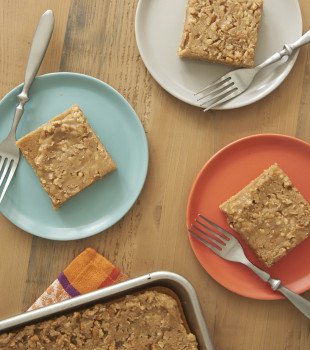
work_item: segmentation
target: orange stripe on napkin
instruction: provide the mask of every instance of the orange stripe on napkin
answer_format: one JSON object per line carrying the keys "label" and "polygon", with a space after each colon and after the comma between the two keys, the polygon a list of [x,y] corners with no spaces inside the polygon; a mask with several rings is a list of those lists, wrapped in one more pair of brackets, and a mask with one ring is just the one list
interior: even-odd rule
{"label": "orange stripe on napkin", "polygon": [[72,261],[57,278],[37,300],[28,310],[29,311],[60,301],[65,300],[78,295],[83,294],[111,285],[127,280],[129,278],[123,273],[108,260],[91,248],[87,248]]}
{"label": "orange stripe on napkin", "polygon": [[[74,287],[80,294],[84,294],[91,291],[95,290],[101,287],[101,284],[108,280],[109,280],[109,283],[104,285],[106,286],[111,284],[115,282],[117,278],[121,274],[120,270],[116,268],[113,264],[101,255],[97,253],[94,249],[88,248],[77,257],[63,272],[72,287]],[[115,270],[119,272],[115,274]]]}

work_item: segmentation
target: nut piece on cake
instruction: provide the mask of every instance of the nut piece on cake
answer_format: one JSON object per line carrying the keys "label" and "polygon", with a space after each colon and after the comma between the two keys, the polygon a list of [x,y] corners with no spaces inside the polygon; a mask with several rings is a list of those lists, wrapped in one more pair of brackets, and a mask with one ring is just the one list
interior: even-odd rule
{"label": "nut piece on cake", "polygon": [[253,67],[259,27],[260,23],[263,5],[263,0],[188,0],[185,17],[181,42],[177,52],[179,57],[185,57],[232,65],[239,67]]}
{"label": "nut piece on cake", "polygon": [[240,234],[245,241],[252,249],[260,260],[266,267],[270,267],[291,250],[310,235],[310,206],[288,177],[278,165],[274,164],[239,192],[220,205],[220,209],[226,216],[228,222],[233,229]]}
{"label": "nut piece on cake", "polygon": [[68,200],[98,180],[104,177],[109,173],[117,168],[115,163],[102,143],[89,124],[84,114],[77,105],[73,105],[71,108],[55,117],[45,124],[21,138],[16,143],[19,148],[26,159],[32,167],[40,180],[42,186],[49,196],[52,202],[53,207],[56,211]]}

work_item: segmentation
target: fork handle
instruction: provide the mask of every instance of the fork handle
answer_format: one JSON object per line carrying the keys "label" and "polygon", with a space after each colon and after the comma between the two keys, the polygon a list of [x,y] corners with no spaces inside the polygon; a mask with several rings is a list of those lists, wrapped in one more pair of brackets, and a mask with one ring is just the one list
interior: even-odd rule
{"label": "fork handle", "polygon": [[289,44],[285,44],[283,49],[281,51],[274,54],[259,65],[256,67],[258,71],[259,70],[269,65],[278,61],[284,56],[289,56],[297,49],[305,45],[310,43],[310,30],[309,30],[297,40],[293,43]]}
{"label": "fork handle", "polygon": [[280,281],[280,286],[276,289],[281,292],[291,303],[295,305],[295,307],[299,309],[309,320],[310,318],[310,302],[306,299],[290,290],[282,285]]}
{"label": "fork handle", "polygon": [[37,73],[42,62],[44,56],[51,37],[54,25],[54,16],[52,10],[47,10],[41,17],[36,29],[32,43],[30,51],[27,65],[25,74],[25,78],[23,88],[21,92],[18,96],[19,103],[16,108],[11,131],[15,135],[16,129],[19,122],[24,111],[24,104],[29,100],[28,93],[30,88]]}
{"label": "fork handle", "polygon": [[250,262],[246,260],[245,264],[263,280],[271,285],[271,288],[275,291],[279,291],[298,309],[309,319],[310,319],[310,301],[295,293],[287,288],[283,286],[281,281],[277,279],[273,279],[268,273],[262,270]]}

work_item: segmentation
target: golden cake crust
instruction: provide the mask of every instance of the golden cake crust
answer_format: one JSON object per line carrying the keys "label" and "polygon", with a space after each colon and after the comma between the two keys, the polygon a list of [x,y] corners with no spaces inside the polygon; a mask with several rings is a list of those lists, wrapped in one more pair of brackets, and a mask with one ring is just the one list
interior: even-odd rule
{"label": "golden cake crust", "polygon": [[261,261],[266,267],[270,267],[310,235],[310,205],[293,184],[289,178],[276,163],[266,170],[239,192],[220,205],[220,209],[226,216],[228,222],[233,229],[238,232],[245,241],[252,249]]}
{"label": "golden cake crust", "polygon": [[177,52],[180,57],[185,57],[232,65],[239,67],[253,67],[259,28],[264,0],[188,0],[185,17],[181,42]]}
{"label": "golden cake crust", "polygon": [[36,173],[44,189],[50,197],[54,209],[56,210],[68,200],[98,180],[104,177],[109,173],[117,168],[115,163],[102,143],[89,124],[84,114],[77,105],[73,105],[72,107],[23,137],[16,142],[21,151]]}
{"label": "golden cake crust", "polygon": [[19,330],[0,335],[0,348],[4,346],[8,349],[14,348],[23,349],[58,349],[62,348],[71,349],[131,349],[140,350],[145,349],[198,350],[197,343],[195,335],[186,330],[186,324],[182,317],[182,312],[176,299],[166,292],[154,290],[147,290],[137,294],[128,295],[124,298],[104,304],[97,304],[86,309],[27,326]]}

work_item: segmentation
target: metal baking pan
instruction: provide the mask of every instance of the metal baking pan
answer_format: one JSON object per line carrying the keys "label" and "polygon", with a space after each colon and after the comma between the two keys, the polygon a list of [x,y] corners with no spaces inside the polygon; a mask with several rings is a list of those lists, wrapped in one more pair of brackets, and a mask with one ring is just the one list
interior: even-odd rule
{"label": "metal baking pan", "polygon": [[18,328],[27,324],[30,324],[40,320],[48,319],[66,312],[74,311],[91,305],[100,302],[106,302],[136,292],[152,287],[160,286],[169,288],[176,293],[180,300],[188,324],[192,332],[196,335],[200,350],[215,350],[210,337],[197,295],[192,285],[186,279],[179,275],[171,272],[163,271],[157,271],[111,286],[64,301],[47,306],[37,310],[31,311],[0,321],[0,333]]}

